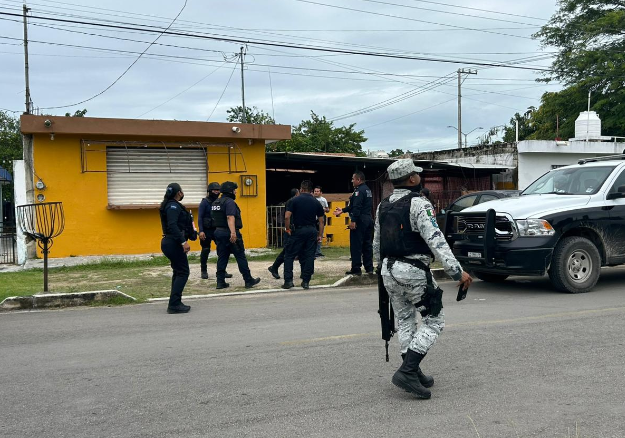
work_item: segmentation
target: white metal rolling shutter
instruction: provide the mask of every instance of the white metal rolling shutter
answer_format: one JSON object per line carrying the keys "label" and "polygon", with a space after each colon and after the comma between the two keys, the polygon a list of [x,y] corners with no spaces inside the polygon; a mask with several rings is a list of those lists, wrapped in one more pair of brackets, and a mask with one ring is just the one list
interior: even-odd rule
{"label": "white metal rolling shutter", "polygon": [[162,201],[167,185],[172,182],[176,182],[180,184],[185,194],[185,200],[198,202],[206,196],[207,178],[207,165],[205,152],[201,149],[118,148],[114,147],[107,147],[106,159],[107,167],[108,201],[110,205],[133,205],[158,204]]}

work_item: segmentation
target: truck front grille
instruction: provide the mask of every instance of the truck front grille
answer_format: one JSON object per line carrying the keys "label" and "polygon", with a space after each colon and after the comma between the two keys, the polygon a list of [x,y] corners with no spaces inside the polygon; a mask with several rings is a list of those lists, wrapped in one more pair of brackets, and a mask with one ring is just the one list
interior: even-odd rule
{"label": "truck front grille", "polygon": [[[470,216],[458,216],[454,224],[457,233],[469,236],[483,236],[485,232],[485,216],[478,216],[472,215]],[[504,241],[508,241],[513,239],[515,235],[515,228],[512,222],[505,216],[496,216],[495,227],[495,236],[496,240]]]}

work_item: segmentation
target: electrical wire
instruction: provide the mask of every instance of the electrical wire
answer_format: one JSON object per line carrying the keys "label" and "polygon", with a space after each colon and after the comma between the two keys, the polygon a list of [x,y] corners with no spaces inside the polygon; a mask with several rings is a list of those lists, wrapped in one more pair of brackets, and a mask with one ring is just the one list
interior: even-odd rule
{"label": "electrical wire", "polygon": [[[459,62],[454,60],[413,56],[395,55],[397,54],[379,52],[353,51],[337,49],[327,47],[296,45],[292,44],[258,41],[253,41],[243,40],[239,38],[214,37],[185,33],[166,31],[152,31],[170,35],[181,35],[191,37],[228,42],[233,42],[239,44],[260,45],[291,48],[306,50],[348,54],[395,59],[413,60],[470,65],[481,66],[487,66],[549,72],[551,69],[532,67],[524,67],[520,66],[472,61]],[[128,29],[135,30],[137,29],[124,26],[110,25],[95,23],[78,22],[73,20],[65,20],[36,16],[31,16],[30,19],[38,19],[56,21],[68,22],[113,28]],[[17,14],[6,13],[0,12],[0,15],[6,15],[17,16]],[[297,1],[305,1],[303,0],[294,0]]]}
{"label": "electrical wire", "polygon": [[474,28],[471,28],[443,23],[434,22],[395,15],[376,12],[368,11],[323,3],[309,0],[294,0],[292,1],[333,8],[353,12],[357,12],[372,15],[380,16],[397,19],[424,23],[471,31],[488,33],[498,35],[526,39],[533,39],[530,37],[510,34]]}
{"label": "electrical wire", "polygon": [[209,121],[224,95],[227,89],[235,71],[240,59],[239,60],[240,56],[238,54],[237,56],[237,61],[234,66],[227,83],[218,100],[210,114],[206,120],[207,122]]}
{"label": "electrical wire", "polygon": [[162,103],[136,117],[138,119],[168,103],[186,92],[205,80],[218,70],[222,68],[229,61],[224,61],[222,65],[219,66],[213,70],[208,74],[184,90]]}
{"label": "electrical wire", "polygon": [[145,48],[144,50],[128,68],[111,84],[103,90],[95,95],[89,98],[73,104],[56,106],[47,107],[43,107],[40,109],[55,109],[66,108],[82,104],[89,101],[94,99],[107,91],[111,88],[134,66],[148,49],[170,28],[186,7],[188,0],[185,0],[183,5],[179,12],[166,29],[162,33],[158,35],[156,39]]}

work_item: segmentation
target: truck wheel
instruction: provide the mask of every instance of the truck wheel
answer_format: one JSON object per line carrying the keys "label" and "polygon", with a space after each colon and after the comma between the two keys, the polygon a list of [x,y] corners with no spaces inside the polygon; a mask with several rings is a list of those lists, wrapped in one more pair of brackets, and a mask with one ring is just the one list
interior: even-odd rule
{"label": "truck wheel", "polygon": [[500,274],[495,274],[477,271],[474,271],[473,274],[479,279],[486,282],[503,282],[510,275]]}
{"label": "truck wheel", "polygon": [[554,253],[549,271],[549,276],[552,283],[556,289],[570,293],[582,293],[590,291],[598,281],[601,265],[599,252],[593,243],[588,239],[581,237],[568,237],[561,240],[555,248]]}

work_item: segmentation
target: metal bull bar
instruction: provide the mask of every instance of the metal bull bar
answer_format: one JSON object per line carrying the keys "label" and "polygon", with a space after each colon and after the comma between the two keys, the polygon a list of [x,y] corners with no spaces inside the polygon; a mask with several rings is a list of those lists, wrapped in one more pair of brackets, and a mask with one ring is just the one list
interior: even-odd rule
{"label": "metal bull bar", "polygon": [[[486,267],[490,267],[494,266],[496,243],[496,219],[497,215],[495,209],[490,209],[485,212],[455,212],[447,211],[444,235],[451,247],[455,241],[466,240],[470,239],[474,242],[481,240],[483,246],[482,259]],[[484,224],[472,224],[475,228],[468,231],[466,228],[462,229],[455,219],[458,217],[469,218],[480,218],[484,217]]]}

